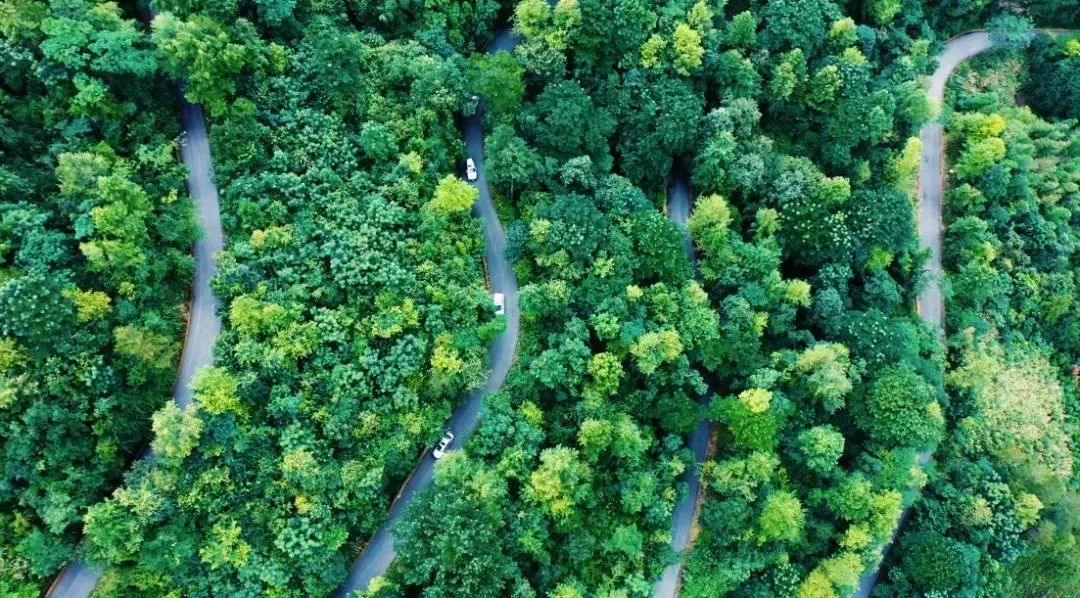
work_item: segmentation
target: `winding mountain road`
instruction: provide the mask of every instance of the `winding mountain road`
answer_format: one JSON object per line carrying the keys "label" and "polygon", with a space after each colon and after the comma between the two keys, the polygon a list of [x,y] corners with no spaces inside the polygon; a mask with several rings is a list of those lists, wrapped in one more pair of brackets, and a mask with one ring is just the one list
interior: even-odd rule
{"label": "winding mountain road", "polygon": [[[685,551],[688,546],[700,489],[700,465],[705,459],[710,429],[710,421],[702,419],[686,442],[694,454],[695,464],[681,475],[681,481],[688,486],[688,494],[675,505],[672,516],[672,535],[671,546],[678,553]],[[687,174],[678,168],[673,174],[667,197],[667,210],[669,219],[679,227],[684,234],[684,250],[692,265],[696,268],[696,254],[693,242],[687,231],[687,223],[691,209],[691,192]],[[653,585],[653,598],[674,598],[678,591],[683,562],[685,555],[680,555],[680,560],[666,567],[660,579]],[[707,403],[709,392],[698,397],[699,403]]]}
{"label": "winding mountain road", "polygon": [[[187,183],[189,194],[194,201],[201,234],[194,246],[195,274],[186,336],[177,379],[173,391],[173,400],[181,409],[191,404],[194,395],[189,385],[196,371],[211,363],[213,347],[221,328],[221,321],[217,314],[218,301],[211,290],[210,282],[216,273],[215,254],[223,250],[223,235],[220,218],[218,191],[214,182],[211,156],[205,120],[201,107],[185,100],[182,91],[178,91],[181,121],[185,134],[181,149],[181,159],[190,172]],[[88,565],[80,558],[70,562],[61,572],[47,592],[47,596],[62,598],[84,598],[90,596],[97,584],[102,572],[98,569]],[[153,453],[149,452],[141,458],[153,458]]]}
{"label": "winding mountain road", "polygon": [[[917,311],[922,320],[943,337],[944,302],[941,291],[942,203],[944,176],[943,166],[944,162],[943,124],[939,121],[925,124],[920,131],[922,149],[919,176],[918,229],[921,246],[932,253],[926,267],[931,279],[918,298]],[[943,105],[945,87],[954,70],[963,62],[994,47],[994,40],[989,32],[979,30],[958,35],[947,42],[944,50],[938,57],[938,66],[929,80],[928,97],[938,105]],[[872,572],[863,576],[852,598],[869,598],[881,570],[880,566]],[[883,549],[882,563],[911,509],[910,505],[902,511],[889,545]],[[926,464],[933,455],[929,452],[919,454],[920,464]],[[1063,34],[1066,30],[1045,30],[1054,35]]]}
{"label": "winding mountain road", "polygon": [[[490,376],[483,386],[471,392],[465,402],[457,408],[447,426],[455,435],[453,448],[462,447],[476,429],[484,397],[500,389],[515,359],[520,327],[517,278],[505,255],[506,237],[495,209],[487,182],[484,160],[484,141],[482,119],[485,109],[482,101],[474,114],[464,122],[463,133],[467,154],[475,161],[478,177],[475,184],[480,194],[473,208],[473,214],[484,221],[485,258],[492,292],[504,294],[506,326],[489,347]],[[416,494],[428,487],[433,479],[435,460],[428,451],[408,479],[395,500],[384,523],[371,538],[353,565],[347,578],[333,595],[344,598],[354,591],[365,590],[373,578],[383,575],[396,556],[393,543],[392,529]],[[487,49],[488,53],[513,49],[518,40],[507,28],[498,33]]]}
{"label": "winding mountain road", "polygon": [[[195,203],[202,234],[194,247],[196,270],[188,329],[173,399],[182,409],[192,402],[191,378],[198,369],[212,362],[212,348],[222,325],[210,284],[217,268],[213,255],[223,249],[218,192],[214,182],[209,142],[201,108],[180,98],[181,120],[187,137],[180,154],[189,171],[188,190]],[[462,446],[476,429],[484,396],[500,389],[515,358],[520,326],[516,277],[505,255],[506,237],[498,219],[486,179],[482,119],[485,109],[482,102],[475,114],[466,120],[463,132],[468,155],[476,162],[479,197],[472,212],[484,221],[485,254],[492,292],[505,294],[506,328],[489,347],[490,376],[484,386],[472,392],[454,413],[447,426],[456,433],[455,446]],[[941,290],[941,215],[943,176],[943,125],[938,122],[925,124],[920,133],[923,147],[919,176],[918,228],[921,245],[932,250],[927,269],[932,278],[919,297],[917,307],[920,317],[937,331],[942,331],[943,305]],[[434,461],[428,452],[402,488],[381,528],[373,535],[335,596],[346,596],[352,591],[365,589],[373,578],[383,574],[395,557],[391,529],[416,494],[432,484]],[[990,35],[979,30],[950,39],[930,80],[929,97],[941,104],[947,79],[961,62],[993,47]],[[77,559],[67,565],[47,592],[48,596],[80,598],[90,596],[102,572]],[[672,547],[681,553],[687,546],[700,486],[697,466],[682,474],[690,492],[673,509]],[[684,172],[674,176],[668,195],[668,217],[684,230],[690,211],[690,189]],[[676,595],[682,562],[670,565],[653,588],[655,598],[670,598]],[[710,424],[703,420],[687,441],[698,464],[704,460]],[[486,51],[512,50],[518,40],[510,30],[502,29]],[[863,577],[855,597],[868,598],[879,575],[878,570]],[[684,247],[691,262],[696,261],[692,242],[687,236]],[[930,453],[923,453],[919,461],[928,462]],[[907,517],[910,507],[901,514],[900,524]]]}
{"label": "winding mountain road", "polygon": [[[926,266],[930,279],[918,298],[917,311],[922,320],[942,336],[944,305],[941,290],[942,269],[941,263],[942,210],[944,147],[942,122],[925,123],[920,132],[922,148],[918,179],[919,195],[917,215],[920,245],[931,252],[930,259]],[[989,33],[978,31],[961,35],[948,41],[945,50],[938,57],[938,66],[930,79],[928,97],[939,105],[943,104],[945,86],[952,73],[960,63],[993,47]],[[878,568],[862,577],[853,598],[868,598],[881,572],[880,562]],[[883,550],[882,562],[904,522],[910,514],[911,505],[902,511],[889,544]],[[919,462],[925,465],[932,455],[925,451],[919,455]]]}
{"label": "winding mountain road", "polygon": [[[483,157],[484,142],[482,120],[485,107],[481,104],[474,115],[464,123],[464,137],[469,156],[476,162],[479,197],[473,212],[483,219],[487,261],[493,292],[503,292],[506,299],[507,330],[499,336],[490,348],[492,372],[487,384],[471,394],[466,402],[454,414],[449,427],[456,433],[455,443],[463,444],[475,429],[483,396],[500,388],[513,361],[519,331],[520,317],[517,302],[517,280],[505,256],[505,235],[491,201]],[[391,529],[416,493],[431,484],[434,462],[430,455],[425,455],[390,510],[388,518],[368,543],[335,596],[343,598],[353,591],[366,589],[373,578],[383,574],[395,557]],[[672,547],[680,553],[687,547],[700,487],[698,469],[696,465],[683,473],[682,480],[690,490],[674,509],[672,527]],[[675,171],[669,191],[668,200],[668,217],[685,232],[690,210],[690,186],[685,172]],[[682,565],[681,561],[666,568],[661,579],[654,586],[654,598],[673,598],[676,594]],[[704,460],[710,429],[710,422],[702,420],[687,441],[698,465]],[[510,29],[504,28],[498,32],[486,52],[511,51],[520,40]],[[696,258],[692,241],[687,234],[684,240],[684,250],[692,263],[696,265]],[[704,395],[698,401],[706,401],[708,396]]]}

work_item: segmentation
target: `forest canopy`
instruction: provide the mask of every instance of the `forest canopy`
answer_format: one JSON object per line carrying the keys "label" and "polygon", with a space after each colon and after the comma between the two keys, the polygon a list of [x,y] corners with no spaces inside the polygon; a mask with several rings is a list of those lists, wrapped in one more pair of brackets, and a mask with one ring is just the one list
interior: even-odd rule
{"label": "forest canopy", "polygon": [[[6,0],[0,11],[0,595],[40,595],[73,558],[101,571],[96,595],[330,595],[385,523],[393,537],[393,564],[357,595],[581,598],[661,595],[673,563],[681,596],[851,596],[879,571],[871,596],[1080,595],[1078,452],[1080,133],[1080,36],[1037,29],[1080,27],[1077,0],[557,0],[278,0],[192,1]],[[170,402],[187,329],[200,223],[186,189],[177,94],[204,108],[225,241],[211,285],[223,326],[209,365],[192,379],[193,405]],[[939,276],[920,232],[920,165],[942,150],[944,189]],[[952,36],[974,28],[999,49],[960,64],[940,105],[926,96],[927,81]],[[483,389],[475,427],[432,456],[456,409]],[[943,328],[921,317],[920,293],[940,282],[945,297]],[[943,122],[944,145],[923,147],[921,129]],[[421,463],[431,484],[402,493]],[[518,343],[510,352],[496,342],[506,330]],[[510,270],[518,292],[499,290]]]}

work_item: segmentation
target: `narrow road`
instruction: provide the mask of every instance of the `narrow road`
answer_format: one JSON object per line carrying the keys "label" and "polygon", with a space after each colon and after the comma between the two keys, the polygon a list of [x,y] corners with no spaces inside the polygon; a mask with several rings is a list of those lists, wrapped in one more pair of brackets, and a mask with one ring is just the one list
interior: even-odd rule
{"label": "narrow road", "polygon": [[[193,391],[188,387],[195,372],[212,362],[212,350],[221,328],[221,321],[216,312],[218,304],[209,284],[216,272],[215,254],[223,250],[223,236],[220,219],[218,191],[213,180],[213,170],[205,120],[200,106],[189,103],[178,92],[182,127],[186,134],[186,140],[181,146],[181,159],[189,170],[188,191],[194,201],[201,234],[194,246],[195,273],[187,332],[176,383],[173,390],[173,400],[181,409],[192,403]],[[61,572],[47,592],[47,596],[62,598],[84,598],[90,596],[96,586],[102,571],[88,565],[80,558],[69,563]]]}
{"label": "narrow road", "polygon": [[[943,337],[943,324],[944,306],[940,283],[942,278],[941,253],[942,223],[942,203],[944,176],[943,166],[944,161],[943,125],[940,121],[924,124],[920,133],[922,149],[919,177],[918,228],[921,247],[931,250],[931,258],[925,267],[931,279],[918,298],[917,311],[922,320]],[[953,72],[963,61],[993,48],[993,41],[988,31],[973,31],[953,37],[946,44],[945,50],[938,56],[938,66],[929,80],[928,98],[939,105],[943,105],[945,86]],[[869,598],[880,572],[880,567],[861,578],[859,586],[853,595],[854,598]],[[909,505],[901,514],[889,544],[883,550],[882,563],[911,509]],[[919,462],[925,465],[933,455],[928,452],[919,454]],[[1054,35],[1062,34],[1064,30],[1049,30]]]}
{"label": "narrow road", "polygon": [[[710,421],[702,419],[686,443],[694,454],[695,464],[681,475],[681,479],[688,487],[688,494],[676,504],[672,516],[672,534],[671,547],[680,554],[688,547],[691,529],[695,518],[695,512],[700,491],[700,465],[705,459],[710,429]],[[677,168],[673,174],[667,197],[667,210],[669,219],[679,227],[684,234],[684,251],[696,271],[696,255],[694,246],[687,229],[687,223],[691,208],[691,192],[686,171]],[[653,593],[654,598],[674,598],[678,591],[683,562],[685,555],[681,555],[679,561],[666,567],[661,578],[654,584]],[[699,403],[707,403],[709,392],[698,397]]]}
{"label": "narrow road", "polygon": [[[475,184],[480,194],[472,213],[484,221],[485,258],[492,292],[504,294],[506,327],[489,348],[490,376],[484,385],[470,393],[465,402],[457,408],[447,426],[456,435],[451,448],[458,448],[464,445],[477,427],[484,397],[500,389],[515,359],[520,327],[520,313],[518,305],[518,286],[516,276],[505,255],[506,237],[497,215],[486,178],[482,119],[485,109],[482,101],[476,111],[464,124],[463,135],[468,155],[475,161],[478,177]],[[384,523],[371,538],[353,565],[344,583],[335,591],[335,596],[344,597],[355,591],[365,590],[373,578],[383,575],[396,556],[392,529],[416,494],[429,486],[433,480],[434,460],[429,451],[423,457],[395,500]],[[507,28],[498,33],[488,48],[488,53],[512,49],[518,40]]]}
{"label": "narrow road", "polygon": [[[922,320],[939,334],[943,335],[943,321],[944,307],[941,289],[942,268],[941,262],[942,209],[944,147],[943,140],[943,123],[931,122],[923,126],[920,133],[922,149],[918,180],[919,196],[917,215],[920,245],[932,253],[926,267],[931,279],[918,298],[917,311]],[[988,32],[978,31],[961,35],[948,41],[945,50],[938,57],[938,67],[930,78],[928,97],[939,105],[943,104],[945,86],[952,73],[960,63],[993,47]],[[853,598],[869,598],[881,570],[879,562],[878,568],[862,577]],[[910,514],[911,505],[902,511],[890,542],[883,550],[882,563],[904,522]],[[919,463],[926,464],[932,455],[925,451],[919,455]]]}

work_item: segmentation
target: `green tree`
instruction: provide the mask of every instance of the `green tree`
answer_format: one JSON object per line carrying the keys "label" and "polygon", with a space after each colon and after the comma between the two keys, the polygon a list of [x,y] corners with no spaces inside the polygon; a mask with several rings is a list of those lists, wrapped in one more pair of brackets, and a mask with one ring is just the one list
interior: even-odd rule
{"label": "green tree", "polygon": [[448,175],[439,181],[432,198],[425,206],[425,210],[438,214],[451,215],[465,212],[471,209],[478,196],[478,190],[474,187],[452,175]]}
{"label": "green tree", "polygon": [[769,494],[765,501],[759,520],[761,539],[766,540],[773,540],[795,542],[801,538],[806,515],[799,499],[791,493],[782,491],[776,491]]}
{"label": "green tree", "polygon": [[856,408],[859,415],[858,423],[873,439],[889,446],[909,446],[917,448],[925,448],[936,442],[940,437],[944,421],[939,404],[934,399],[934,389],[909,366],[889,366],[881,371],[868,386]]}
{"label": "green tree", "polygon": [[843,453],[845,444],[845,438],[836,428],[827,425],[814,427],[800,433],[797,438],[799,448],[807,466],[814,472],[821,475],[829,475],[835,471],[839,460]]}
{"label": "green tree", "polygon": [[246,35],[250,33],[250,23],[241,19],[234,24],[231,31],[209,17],[195,15],[184,21],[169,13],[163,13],[156,16],[153,22],[154,41],[166,58],[166,67],[172,75],[183,78],[186,83],[186,95],[193,101],[204,104],[212,114],[221,114],[227,109],[229,101],[237,91],[236,76],[246,69],[260,67],[262,58],[257,49],[248,44],[245,40],[236,38],[233,31]]}
{"label": "green tree", "polygon": [[409,513],[395,529],[395,549],[403,560],[410,564],[402,576],[406,584],[423,589],[424,594],[465,591],[478,596],[501,596],[517,576],[516,568],[509,556],[505,540],[509,531],[505,518],[503,501],[506,497],[505,480],[496,472],[474,462],[462,453],[453,453],[437,466],[434,485],[410,504]]}
{"label": "green tree", "polygon": [[498,115],[515,115],[520,108],[525,90],[523,78],[524,69],[512,53],[506,52],[497,52],[493,54],[476,55],[470,59],[467,73],[470,87],[478,93]]}
{"label": "green tree", "polygon": [[702,58],[705,52],[702,46],[701,36],[695,29],[684,23],[679,23],[673,32],[672,46],[674,53],[674,67],[677,73],[686,76],[691,75],[702,63]]}

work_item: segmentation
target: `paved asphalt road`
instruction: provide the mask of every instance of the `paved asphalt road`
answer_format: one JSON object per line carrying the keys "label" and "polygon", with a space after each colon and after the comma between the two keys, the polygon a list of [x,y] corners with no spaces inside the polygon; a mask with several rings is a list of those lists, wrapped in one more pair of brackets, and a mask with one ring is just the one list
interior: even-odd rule
{"label": "paved asphalt road", "polygon": [[[680,480],[688,486],[688,494],[675,506],[672,517],[672,548],[680,553],[687,548],[700,488],[700,465],[705,458],[710,429],[710,422],[702,419],[688,440],[688,446],[695,456],[695,466],[686,470]],[[668,217],[684,232],[684,250],[696,270],[696,257],[693,243],[686,228],[691,208],[690,203],[691,193],[687,174],[678,168],[673,174],[667,198]],[[679,561],[666,567],[660,580],[653,586],[653,598],[674,598],[678,590],[683,558]],[[706,403],[711,393],[707,392],[699,397],[699,403]]]}
{"label": "paved asphalt road", "polygon": [[[921,319],[942,335],[944,307],[940,284],[942,276],[941,258],[943,173],[944,150],[942,122],[933,122],[925,124],[921,131],[922,151],[919,178],[918,230],[922,247],[931,249],[932,253],[927,269],[931,276],[931,280],[918,299],[917,309]],[[991,48],[993,43],[989,33],[985,31],[973,31],[953,38],[947,42],[946,48],[938,57],[938,67],[930,78],[928,97],[939,105],[943,104],[945,86],[952,73],[960,63]],[[880,568],[861,578],[859,587],[853,595],[854,598],[868,598],[877,580]],[[901,514],[893,538],[910,514],[909,506]],[[926,452],[919,455],[919,462],[924,465],[931,459],[931,453]],[[883,549],[886,555],[892,542]]]}
{"label": "paved asphalt road", "polygon": [[[220,219],[218,191],[213,180],[213,171],[205,121],[201,108],[186,101],[179,93],[181,120],[187,141],[180,147],[182,160],[189,170],[188,191],[194,201],[202,235],[194,245],[195,277],[186,337],[177,380],[173,390],[173,399],[182,409],[191,403],[193,394],[188,385],[196,371],[212,362],[213,345],[221,329],[221,321],[216,312],[218,303],[210,288],[210,282],[216,272],[215,254],[223,249],[223,236]],[[102,572],[79,559],[75,559],[64,568],[48,590],[47,596],[62,598],[86,598],[92,593]]]}
{"label": "paved asphalt road", "polygon": [[[464,125],[464,139],[468,154],[475,162],[478,176],[475,184],[480,194],[472,212],[484,221],[485,258],[492,293],[504,293],[506,328],[489,347],[490,376],[484,385],[470,394],[465,402],[457,408],[447,426],[456,435],[451,449],[462,447],[477,427],[484,396],[500,389],[515,358],[520,328],[520,314],[518,304],[518,286],[516,276],[505,255],[506,237],[498,218],[486,179],[482,117],[485,109],[482,103]],[[383,524],[368,542],[363,551],[353,565],[346,580],[335,592],[335,596],[347,596],[350,592],[366,589],[372,579],[384,574],[396,556],[391,530],[415,495],[430,485],[433,477],[434,460],[428,451],[401,490]],[[506,29],[498,33],[488,48],[488,52],[512,49],[518,40]]]}

